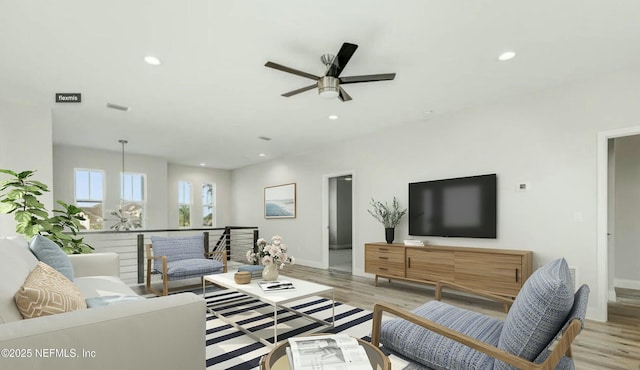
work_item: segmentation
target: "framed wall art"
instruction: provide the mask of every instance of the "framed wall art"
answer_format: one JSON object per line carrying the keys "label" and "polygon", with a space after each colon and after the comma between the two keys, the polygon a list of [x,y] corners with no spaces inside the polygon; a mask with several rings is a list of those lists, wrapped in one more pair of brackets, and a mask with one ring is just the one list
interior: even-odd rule
{"label": "framed wall art", "polygon": [[289,183],[291,184],[286,184],[268,187],[265,187],[264,192],[264,216],[266,219],[279,218],[296,218],[296,183]]}

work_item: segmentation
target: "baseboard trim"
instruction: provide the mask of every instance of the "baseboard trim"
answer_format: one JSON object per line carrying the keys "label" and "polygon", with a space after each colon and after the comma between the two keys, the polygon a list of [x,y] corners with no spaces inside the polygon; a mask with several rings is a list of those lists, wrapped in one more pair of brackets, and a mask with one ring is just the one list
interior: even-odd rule
{"label": "baseboard trim", "polygon": [[640,281],[636,280],[626,279],[621,279],[615,278],[614,281],[614,286],[616,287],[628,289],[640,290]]}

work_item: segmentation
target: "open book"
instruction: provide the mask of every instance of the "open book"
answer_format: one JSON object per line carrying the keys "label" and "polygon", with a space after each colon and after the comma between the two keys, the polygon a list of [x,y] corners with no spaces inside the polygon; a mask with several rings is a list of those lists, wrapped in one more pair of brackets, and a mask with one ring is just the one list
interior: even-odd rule
{"label": "open book", "polygon": [[313,336],[289,338],[290,352],[290,362],[292,370],[373,370],[364,348],[360,345],[356,339],[345,334],[329,334]]}
{"label": "open book", "polygon": [[273,291],[290,289],[294,289],[295,287],[291,282],[282,280],[278,280],[280,281],[258,281],[258,285],[265,291]]}

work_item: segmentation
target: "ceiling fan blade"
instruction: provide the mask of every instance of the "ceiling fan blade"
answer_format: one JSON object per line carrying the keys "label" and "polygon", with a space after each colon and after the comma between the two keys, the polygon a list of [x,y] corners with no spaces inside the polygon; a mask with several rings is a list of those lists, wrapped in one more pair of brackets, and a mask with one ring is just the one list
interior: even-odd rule
{"label": "ceiling fan blade", "polygon": [[343,43],[343,44],[337,55],[335,57],[332,64],[326,72],[325,76],[339,77],[339,76],[358,47],[358,45],[349,43]]}
{"label": "ceiling fan blade", "polygon": [[394,80],[396,73],[388,73],[386,74],[365,75],[357,76],[350,76],[339,78],[340,84],[346,84],[366,82],[370,82],[388,80]]}
{"label": "ceiling fan blade", "polygon": [[342,101],[344,102],[352,100],[351,96],[341,87],[339,87],[339,94],[338,98]]}
{"label": "ceiling fan blade", "polygon": [[289,97],[290,97],[297,94],[310,90],[314,88],[317,88],[317,83],[310,85],[302,88],[285,93],[280,96]]}
{"label": "ceiling fan blade", "polygon": [[272,62],[268,61],[265,65],[267,67],[290,73],[311,79],[316,80],[318,80],[320,77],[301,71],[288,67]]}

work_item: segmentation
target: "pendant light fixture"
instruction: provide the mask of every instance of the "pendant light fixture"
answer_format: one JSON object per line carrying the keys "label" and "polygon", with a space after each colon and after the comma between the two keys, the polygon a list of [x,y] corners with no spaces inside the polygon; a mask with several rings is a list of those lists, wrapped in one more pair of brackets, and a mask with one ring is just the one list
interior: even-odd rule
{"label": "pendant light fixture", "polygon": [[124,231],[141,228],[141,217],[140,210],[132,204],[126,204],[124,200],[125,180],[125,145],[129,142],[123,139],[117,140],[121,144],[122,162],[122,171],[120,176],[121,182],[120,200],[118,209],[110,212],[110,214],[116,217],[118,221],[110,228],[119,231]]}

